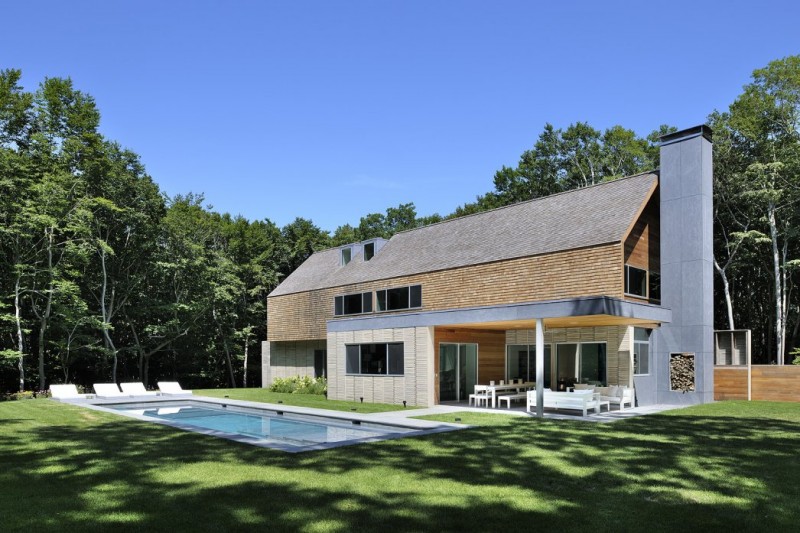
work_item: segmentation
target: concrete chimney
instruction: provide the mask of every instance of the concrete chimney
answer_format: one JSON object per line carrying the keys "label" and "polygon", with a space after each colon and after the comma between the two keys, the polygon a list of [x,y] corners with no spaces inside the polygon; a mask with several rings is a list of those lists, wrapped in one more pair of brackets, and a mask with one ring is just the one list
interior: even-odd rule
{"label": "concrete chimney", "polygon": [[[651,340],[652,358],[650,380],[655,380],[639,390],[655,397],[640,398],[640,403],[693,404],[713,401],[714,327],[713,298],[713,200],[712,131],[708,126],[701,125],[661,137],[660,158],[660,231],[661,305],[672,310],[672,322],[654,330]],[[687,360],[694,360],[694,382],[692,391],[676,390],[670,378],[671,365],[679,366],[681,357],[685,368]]]}

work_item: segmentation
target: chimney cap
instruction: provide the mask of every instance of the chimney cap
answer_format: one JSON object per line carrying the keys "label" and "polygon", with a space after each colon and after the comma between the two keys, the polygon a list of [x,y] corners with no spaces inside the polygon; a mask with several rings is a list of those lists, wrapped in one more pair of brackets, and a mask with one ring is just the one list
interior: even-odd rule
{"label": "chimney cap", "polygon": [[713,142],[712,137],[713,133],[711,129],[708,125],[703,124],[665,135],[660,137],[661,145],[665,145],[695,137],[702,135],[708,142]]}

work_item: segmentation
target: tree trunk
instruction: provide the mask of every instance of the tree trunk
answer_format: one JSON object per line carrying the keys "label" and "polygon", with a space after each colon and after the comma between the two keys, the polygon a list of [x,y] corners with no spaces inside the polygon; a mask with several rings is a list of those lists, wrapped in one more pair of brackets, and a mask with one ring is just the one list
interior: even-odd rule
{"label": "tree trunk", "polygon": [[21,273],[18,273],[15,284],[15,296],[14,300],[15,304],[15,317],[19,359],[18,358],[19,381],[19,388],[20,392],[24,391],[24,383],[25,379],[24,366],[24,352],[23,333],[21,323],[21,309],[20,304],[21,282]]}
{"label": "tree trunk", "polygon": [[245,337],[244,350],[243,374],[243,388],[247,388],[247,379],[249,344],[249,335]]}
{"label": "tree trunk", "polygon": [[783,278],[781,271],[780,257],[778,243],[778,234],[775,213],[776,208],[774,203],[770,202],[768,208],[768,223],[769,223],[773,257],[773,270],[775,285],[775,304],[776,362],[779,366],[784,364],[784,348],[785,328],[783,319],[784,315]]}
{"label": "tree trunk", "polygon": [[46,231],[49,280],[45,308],[39,318],[40,320],[38,339],[38,359],[39,381],[39,390],[45,390],[46,386],[45,365],[44,366],[45,353],[44,344],[45,334],[49,324],[49,318],[51,314],[54,288],[53,255],[53,229],[49,227]]}
{"label": "tree trunk", "polygon": [[715,257],[714,260],[714,266],[722,280],[727,310],[729,330],[735,330],[732,306],[732,300],[729,283],[725,269],[721,268]]}
{"label": "tree trunk", "polygon": [[223,348],[225,353],[227,366],[228,367],[230,383],[232,388],[237,388],[235,379],[235,375],[232,363],[228,342],[224,334],[215,309],[212,309],[212,315],[214,320],[217,325],[220,336],[223,343]]}
{"label": "tree trunk", "polygon": [[108,279],[106,265],[106,254],[105,250],[101,248],[100,254],[102,270],[101,305],[101,312],[103,323],[102,327],[105,346],[107,350],[111,351],[113,358],[112,374],[111,376],[112,382],[116,383],[117,367],[117,351],[109,333],[110,315],[112,311],[113,303],[108,306],[106,301],[108,285]]}

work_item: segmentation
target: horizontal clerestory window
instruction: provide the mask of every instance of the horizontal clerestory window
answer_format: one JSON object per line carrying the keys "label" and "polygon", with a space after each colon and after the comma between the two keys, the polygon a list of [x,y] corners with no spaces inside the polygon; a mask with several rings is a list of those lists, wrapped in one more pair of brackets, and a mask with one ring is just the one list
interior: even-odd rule
{"label": "horizontal clerestory window", "polygon": [[364,292],[338,296],[334,298],[334,316],[340,316],[367,313],[371,313],[373,309],[372,292]]}
{"label": "horizontal clerestory window", "polygon": [[414,285],[410,286],[388,289],[384,289],[376,291],[376,295],[377,311],[389,311],[418,308],[422,307],[422,294],[421,285]]}
{"label": "horizontal clerestory window", "polygon": [[404,343],[374,343],[372,344],[364,344],[346,345],[346,373],[353,375],[389,375],[398,376],[404,374]]}

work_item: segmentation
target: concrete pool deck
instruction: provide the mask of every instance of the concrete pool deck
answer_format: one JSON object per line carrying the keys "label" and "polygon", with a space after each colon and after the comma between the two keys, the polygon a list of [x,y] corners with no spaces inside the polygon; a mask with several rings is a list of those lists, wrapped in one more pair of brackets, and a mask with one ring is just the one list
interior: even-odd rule
{"label": "concrete pool deck", "polygon": [[[112,398],[72,399],[62,399],[61,402],[149,422],[256,446],[281,450],[293,453],[327,449],[349,445],[467,429],[473,426],[457,422],[458,413],[469,412],[521,417],[536,417],[521,406],[509,409],[474,407],[459,403],[438,405],[428,408],[399,408],[395,411],[372,413],[363,413],[332,410],[195,395],[176,396],[136,396]],[[396,428],[398,432],[383,434],[379,436],[303,445],[282,443],[273,438],[258,438],[194,426],[171,420],[146,416],[143,410],[190,402],[197,406],[233,407],[232,412],[243,414],[260,414],[271,413],[275,416],[286,416],[286,419],[308,417],[310,423],[328,420],[341,424],[349,424],[367,429],[373,424],[386,428]],[[585,416],[563,411],[547,410],[544,414],[544,419],[598,423],[611,423],[622,420],[680,408],[674,405],[655,405],[589,414]],[[430,415],[441,416],[453,415],[453,422],[422,420],[415,417]],[[127,412],[113,407],[124,405],[137,412]]]}

